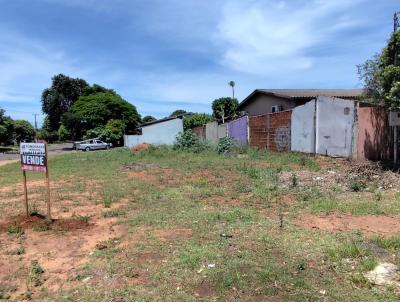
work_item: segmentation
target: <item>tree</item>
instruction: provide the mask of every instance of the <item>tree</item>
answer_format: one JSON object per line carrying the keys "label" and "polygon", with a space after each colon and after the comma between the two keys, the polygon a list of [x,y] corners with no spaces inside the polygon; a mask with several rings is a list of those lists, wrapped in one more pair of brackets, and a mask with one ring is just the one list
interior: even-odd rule
{"label": "tree", "polygon": [[235,118],[237,116],[238,100],[234,98],[226,97],[222,97],[224,98],[220,98],[213,101],[212,106],[213,114],[214,118],[223,123],[227,120]]}
{"label": "tree", "polygon": [[147,123],[157,120],[155,117],[148,115],[142,118],[142,123]]}
{"label": "tree", "polygon": [[187,113],[187,111],[179,109],[174,111],[170,114],[170,117],[179,116],[181,116]]}
{"label": "tree", "polygon": [[102,140],[107,142],[111,142],[115,145],[119,145],[122,140],[125,129],[125,125],[123,121],[121,120],[116,120],[115,119],[108,121],[108,122],[105,127],[97,127],[93,129],[91,129],[86,132],[85,139],[98,138]]}
{"label": "tree", "polygon": [[35,130],[34,128],[28,121],[24,120],[15,120],[14,123],[15,140],[19,143],[23,140],[25,139],[32,140],[35,138]]}
{"label": "tree", "polygon": [[400,107],[400,60],[400,32],[394,32],[388,42],[387,46],[382,50],[380,54],[375,55],[373,58],[358,66],[358,71],[360,79],[364,82],[366,93],[366,97],[369,101],[383,103],[390,109],[399,109]]}
{"label": "tree", "polygon": [[227,84],[232,87],[232,96],[233,100],[235,98],[234,94],[235,96],[234,92],[235,82],[233,81],[231,81]]}
{"label": "tree", "polygon": [[83,89],[82,95],[84,96],[88,96],[93,94],[100,93],[108,92],[115,93],[115,91],[111,89],[108,89],[102,86],[97,84],[93,84],[92,86],[88,86]]}
{"label": "tree", "polygon": [[58,130],[58,140],[61,141],[66,141],[70,136],[70,134],[67,128],[62,124],[61,124]]}
{"label": "tree", "polygon": [[58,74],[52,78],[52,85],[48,88],[43,91],[41,100],[42,104],[42,110],[48,117],[49,122],[47,131],[57,131],[59,128],[62,115],[70,109],[72,105],[76,102],[83,93],[83,92],[89,85],[85,80],[78,78],[73,78],[66,76],[62,74]]}
{"label": "tree", "polygon": [[81,96],[73,105],[70,111],[79,123],[82,130],[87,130],[105,126],[110,119],[121,119],[125,125],[125,128],[132,130],[136,128],[140,120],[140,116],[137,111],[135,106],[123,99],[117,94],[114,92],[106,92],[102,93],[98,93],[87,96]]}
{"label": "tree", "polygon": [[13,143],[14,137],[14,123],[12,119],[8,116],[5,115],[5,110],[0,108],[0,144],[4,144],[7,145]]}
{"label": "tree", "polygon": [[195,113],[184,118],[184,128],[185,130],[192,129],[196,127],[202,126],[214,120],[212,116],[208,114],[202,113]]}

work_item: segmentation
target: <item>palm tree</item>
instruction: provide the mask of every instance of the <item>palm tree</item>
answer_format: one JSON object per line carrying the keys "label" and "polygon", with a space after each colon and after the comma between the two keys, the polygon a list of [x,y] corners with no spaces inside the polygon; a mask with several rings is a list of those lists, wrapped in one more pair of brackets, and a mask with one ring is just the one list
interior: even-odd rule
{"label": "palm tree", "polygon": [[234,92],[235,82],[234,81],[231,81],[227,84],[230,84],[228,85],[232,87],[232,97],[234,100]]}

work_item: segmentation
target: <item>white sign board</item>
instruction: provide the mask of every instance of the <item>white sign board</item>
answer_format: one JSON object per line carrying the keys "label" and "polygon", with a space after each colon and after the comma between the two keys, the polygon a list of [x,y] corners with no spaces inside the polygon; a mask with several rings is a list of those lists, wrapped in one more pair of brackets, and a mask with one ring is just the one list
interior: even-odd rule
{"label": "white sign board", "polygon": [[23,171],[47,172],[47,167],[46,146],[44,143],[20,143],[21,166]]}

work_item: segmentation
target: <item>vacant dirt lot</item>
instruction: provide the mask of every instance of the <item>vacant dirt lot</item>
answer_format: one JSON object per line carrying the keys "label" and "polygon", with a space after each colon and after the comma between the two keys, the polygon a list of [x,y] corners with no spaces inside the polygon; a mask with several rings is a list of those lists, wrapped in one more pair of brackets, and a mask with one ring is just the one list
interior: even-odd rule
{"label": "vacant dirt lot", "polygon": [[364,276],[383,260],[398,266],[400,250],[400,202],[398,174],[385,171],[375,164],[354,163],[339,159],[315,158],[293,153],[267,153],[242,150],[240,154],[222,156],[210,151],[195,153],[173,151],[167,148],[146,147],[135,150],[115,150],[108,152],[78,153],[61,155],[50,160],[53,222],[45,220],[45,191],[43,175],[29,173],[30,217],[24,216],[21,174],[17,163],[2,165],[0,172],[0,299],[46,301],[335,301],[399,301],[400,295],[395,287],[371,284]]}

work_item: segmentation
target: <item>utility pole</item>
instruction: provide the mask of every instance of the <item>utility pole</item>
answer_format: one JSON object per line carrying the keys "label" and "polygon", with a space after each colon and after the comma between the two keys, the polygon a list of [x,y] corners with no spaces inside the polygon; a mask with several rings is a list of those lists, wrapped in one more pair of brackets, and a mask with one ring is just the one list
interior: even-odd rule
{"label": "utility pole", "polygon": [[34,113],[33,116],[34,114],[34,119],[35,129],[37,132],[37,118],[38,114]]}

